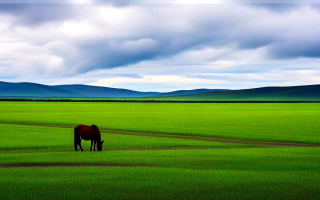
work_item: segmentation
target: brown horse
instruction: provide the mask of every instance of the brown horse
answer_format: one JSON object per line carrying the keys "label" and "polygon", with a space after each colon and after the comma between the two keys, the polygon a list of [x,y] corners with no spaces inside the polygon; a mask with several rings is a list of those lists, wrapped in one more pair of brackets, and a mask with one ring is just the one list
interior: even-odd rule
{"label": "brown horse", "polygon": [[94,143],[94,152],[96,149],[96,143],[97,145],[97,149],[98,151],[102,151],[103,143],[105,141],[101,141],[101,135],[99,130],[97,126],[95,125],[89,126],[80,124],[74,128],[74,147],[76,152],[78,149],[78,144],[79,146],[81,151],[84,151],[81,145],[81,141],[82,139],[87,140],[91,140],[91,144],[90,151],[92,151],[92,146]]}

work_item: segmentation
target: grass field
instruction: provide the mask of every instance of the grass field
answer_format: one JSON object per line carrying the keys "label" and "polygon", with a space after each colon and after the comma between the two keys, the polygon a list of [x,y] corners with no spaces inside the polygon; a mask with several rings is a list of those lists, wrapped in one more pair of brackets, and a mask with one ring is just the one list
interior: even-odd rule
{"label": "grass field", "polygon": [[[0,102],[0,135],[0,199],[318,199],[320,194],[320,137],[319,133],[320,115],[320,104],[215,104],[139,103],[70,103],[28,102]],[[96,124],[101,130],[105,149],[101,152],[89,152],[90,142],[82,141],[85,152],[75,152],[73,148],[73,126],[80,124]]]}
{"label": "grass field", "polygon": [[13,123],[25,123],[51,125],[68,125],[75,126],[81,123],[86,124],[96,124],[99,128],[111,130],[124,130],[167,133],[214,136],[240,139],[278,141],[289,141],[311,143],[320,143],[319,133],[320,115],[320,104],[239,104],[235,103],[231,104],[207,104],[195,103],[191,104],[185,103],[102,103],[66,103],[56,102],[52,103],[44,102],[1,102],[0,107],[1,111],[0,122]]}

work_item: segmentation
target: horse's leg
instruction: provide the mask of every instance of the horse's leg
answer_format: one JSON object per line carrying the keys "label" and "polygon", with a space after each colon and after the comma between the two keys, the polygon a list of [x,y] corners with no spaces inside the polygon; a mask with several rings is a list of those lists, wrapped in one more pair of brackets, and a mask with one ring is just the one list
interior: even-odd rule
{"label": "horse's leg", "polygon": [[96,146],[97,142],[98,141],[94,140],[94,151],[96,151]]}
{"label": "horse's leg", "polygon": [[91,144],[90,151],[92,151],[93,141],[94,140],[91,140]]}
{"label": "horse's leg", "polygon": [[81,145],[81,139],[80,137],[79,144],[81,151],[84,151]]}
{"label": "horse's leg", "polygon": [[81,137],[77,134],[77,130],[75,128],[74,133],[74,145],[75,151],[78,151],[78,142],[80,138]]}
{"label": "horse's leg", "polygon": [[75,135],[74,141],[74,145],[75,151],[78,151],[78,140]]}

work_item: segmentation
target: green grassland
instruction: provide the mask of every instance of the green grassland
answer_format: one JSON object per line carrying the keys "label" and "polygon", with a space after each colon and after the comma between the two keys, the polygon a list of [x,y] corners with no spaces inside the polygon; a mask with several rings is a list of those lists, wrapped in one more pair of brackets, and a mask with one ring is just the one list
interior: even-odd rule
{"label": "green grassland", "polygon": [[[1,143],[0,146],[0,150],[10,149],[14,150],[37,149],[51,149],[63,151],[74,151],[73,146],[73,128],[62,128],[41,126],[23,125],[0,124],[0,128],[2,132],[0,136]],[[136,135],[127,135],[107,133],[102,132],[101,134],[103,139],[105,138],[104,146],[108,149],[143,147],[229,147],[240,147],[244,145],[238,144],[222,143],[218,142],[180,139],[161,137],[148,137]],[[89,149],[91,143],[89,142],[83,141],[83,147]]]}
{"label": "green grassland", "polygon": [[[0,189],[0,199],[318,199],[320,194],[320,157],[319,140],[320,104],[213,104],[141,103],[109,103],[15,102],[0,102]],[[83,141],[84,152],[75,152],[73,148],[73,126],[80,124],[96,124],[101,130],[102,139],[105,140],[103,152],[89,152],[90,141]],[[278,146],[274,146],[274,141],[280,142]],[[251,140],[250,144],[244,140]],[[263,146],[260,142],[267,142]]]}
{"label": "green grassland", "polygon": [[319,133],[320,115],[320,104],[285,104],[281,103],[259,104],[243,104],[239,103],[227,104],[216,104],[186,103],[182,104],[176,103],[99,103],[79,102],[75,103],[53,102],[1,102],[0,107],[1,111],[0,122],[11,123],[25,123],[49,125],[68,125],[75,126],[79,124],[96,124],[100,129],[117,130],[124,130],[178,134],[201,135],[240,139],[270,141],[288,141],[310,143],[320,143]]}

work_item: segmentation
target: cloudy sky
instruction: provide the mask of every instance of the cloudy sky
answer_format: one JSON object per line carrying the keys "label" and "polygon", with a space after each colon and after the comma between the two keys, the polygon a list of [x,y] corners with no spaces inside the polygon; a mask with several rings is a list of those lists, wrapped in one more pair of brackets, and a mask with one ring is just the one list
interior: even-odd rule
{"label": "cloudy sky", "polygon": [[289,0],[285,1],[249,0],[170,0],[146,0],[142,1],[124,0],[117,1],[73,0],[66,1],[52,0],[0,0],[0,81],[17,82],[32,82],[52,85],[63,84],[84,84],[131,89],[142,91],[167,91],[200,88],[223,88],[234,89],[267,86],[276,86],[320,84],[320,5],[318,1]]}

